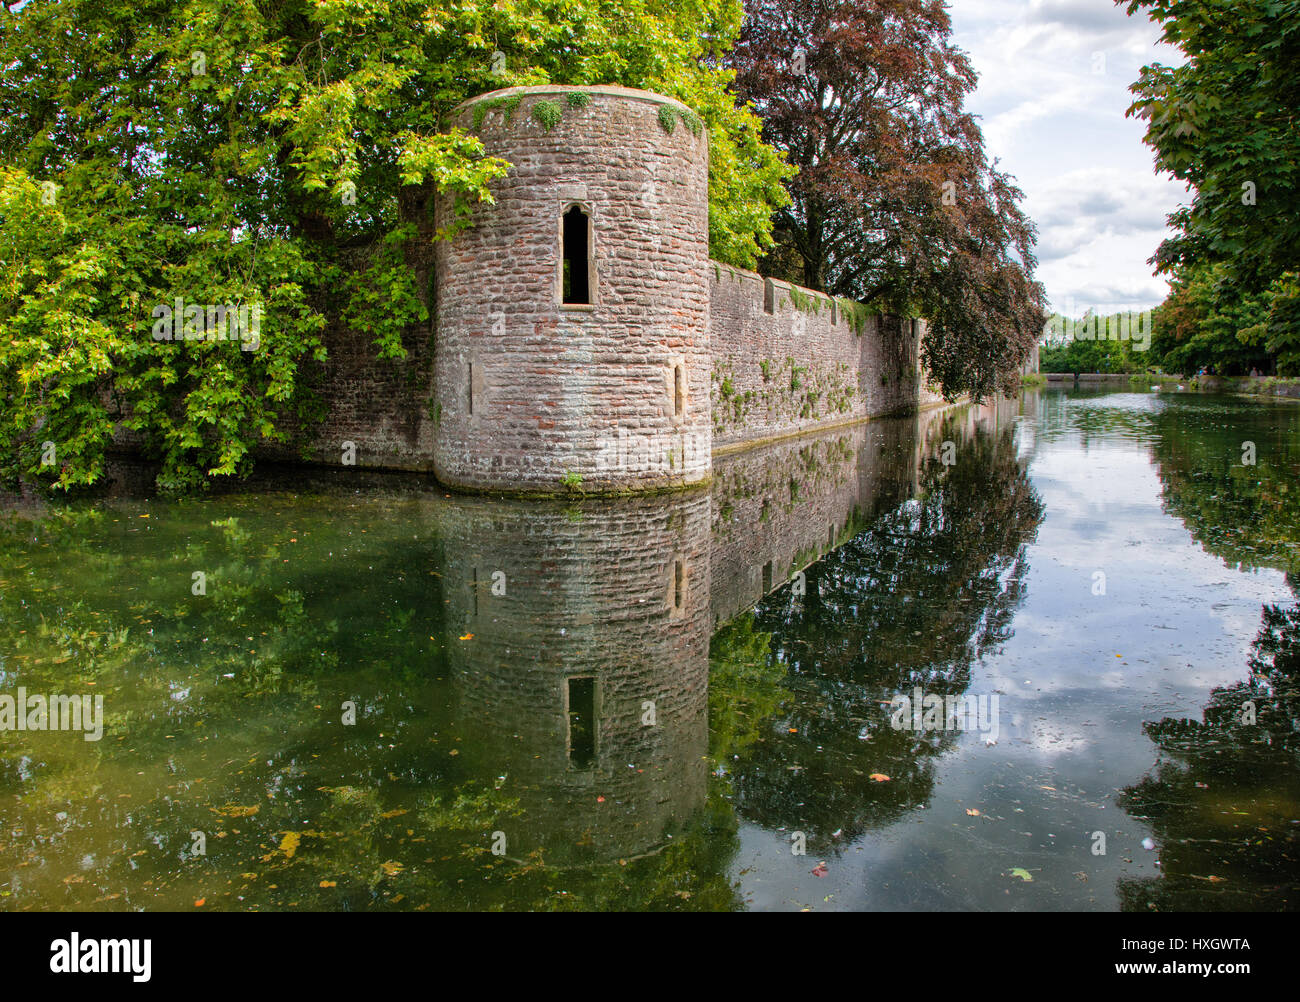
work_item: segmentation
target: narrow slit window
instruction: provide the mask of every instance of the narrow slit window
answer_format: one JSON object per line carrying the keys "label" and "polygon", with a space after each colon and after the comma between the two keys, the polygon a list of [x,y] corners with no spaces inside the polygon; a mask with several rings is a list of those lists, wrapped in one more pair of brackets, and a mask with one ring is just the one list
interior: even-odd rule
{"label": "narrow slit window", "polygon": [[588,216],[579,206],[573,206],[562,217],[562,304],[590,304],[590,229]]}
{"label": "narrow slit window", "polygon": [[474,412],[473,386],[474,382],[474,367],[473,363],[468,363],[468,413],[471,417]]}
{"label": "narrow slit window", "polygon": [[683,609],[684,591],[684,562],[680,559],[675,561],[674,592],[674,609],[679,610]]}
{"label": "narrow slit window", "polygon": [[568,678],[568,690],[569,758],[572,765],[578,768],[584,768],[592,764],[595,758],[596,747],[595,720],[595,679],[591,677]]}
{"label": "narrow slit window", "polygon": [[682,417],[684,413],[685,387],[684,384],[684,368],[681,364],[674,366],[674,416],[678,418]]}
{"label": "narrow slit window", "polygon": [[762,567],[762,587],[764,596],[772,590],[773,576],[773,563],[769,561]]}

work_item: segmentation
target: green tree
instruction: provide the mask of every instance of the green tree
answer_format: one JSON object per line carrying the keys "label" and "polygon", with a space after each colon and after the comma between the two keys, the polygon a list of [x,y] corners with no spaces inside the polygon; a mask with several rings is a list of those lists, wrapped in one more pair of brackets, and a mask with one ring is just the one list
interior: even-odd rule
{"label": "green tree", "polygon": [[1300,179],[1300,132],[1296,119],[1300,87],[1294,68],[1300,63],[1300,2],[1290,0],[1119,0],[1131,15],[1142,12],[1163,26],[1163,40],[1181,50],[1186,60],[1177,67],[1155,64],[1144,67],[1131,89],[1136,97],[1128,113],[1147,121],[1146,141],[1156,153],[1156,167],[1190,186],[1192,201],[1169,216],[1176,233],[1160,245],[1151,262],[1176,281],[1165,311],[1169,319],[1164,339],[1173,366],[1218,365],[1230,373],[1273,361],[1282,374],[1300,373],[1300,218],[1295,211],[1295,191]]}
{"label": "green tree", "polygon": [[[543,83],[627,85],[657,90],[687,102],[704,120],[711,141],[710,231],[715,257],[748,266],[770,241],[770,212],[789,168],[759,139],[759,121],[726,92],[731,75],[719,62],[743,19],[740,0],[470,0],[454,5],[356,0],[295,0],[268,6],[241,0],[145,0],[144,5],[84,0],[30,0],[0,13],[0,409],[5,469],[52,476],[64,489],[96,481],[115,432],[129,437],[162,463],[161,482],[177,486],[248,471],[256,444],[287,440],[291,429],[320,413],[310,385],[312,363],[325,361],[324,327],[341,321],[372,338],[377,357],[399,363],[428,331],[431,240],[453,238],[456,224],[435,233],[430,212],[435,192],[449,193],[464,207],[491,199],[491,184],[508,169],[473,136],[445,126],[447,112],[469,96],[505,86]],[[156,304],[187,303],[263,306],[265,319],[258,351],[241,352],[224,343],[188,342],[183,351],[151,337]]]}
{"label": "green tree", "polygon": [[1170,294],[1156,311],[1153,347],[1166,371],[1192,374],[1203,367],[1222,374],[1244,374],[1254,369],[1268,373],[1278,364],[1285,371],[1286,365],[1269,352],[1270,315],[1274,297],[1269,293],[1248,293],[1235,286],[1225,263],[1184,268],[1172,281]]}

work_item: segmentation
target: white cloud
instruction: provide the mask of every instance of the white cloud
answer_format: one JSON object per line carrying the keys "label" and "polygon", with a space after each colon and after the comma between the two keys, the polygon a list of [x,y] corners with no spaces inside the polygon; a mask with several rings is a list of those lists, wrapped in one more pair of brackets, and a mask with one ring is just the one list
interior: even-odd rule
{"label": "white cloud", "polygon": [[953,5],[954,41],[970,55],[981,81],[968,105],[981,118],[989,154],[1017,179],[1026,196],[1025,207],[1039,225],[1039,273],[1054,308],[1111,310],[1155,306],[1169,289],[1147,262],[1167,233],[1165,218],[1186,197],[1182,187],[1170,178],[1154,174],[1152,152],[1142,143],[1143,123],[1124,116],[1133,98],[1127,89],[1147,62],[1178,62],[1177,50],[1158,44],[1159,29],[1141,15],[1131,18],[1110,0],[958,0]]}

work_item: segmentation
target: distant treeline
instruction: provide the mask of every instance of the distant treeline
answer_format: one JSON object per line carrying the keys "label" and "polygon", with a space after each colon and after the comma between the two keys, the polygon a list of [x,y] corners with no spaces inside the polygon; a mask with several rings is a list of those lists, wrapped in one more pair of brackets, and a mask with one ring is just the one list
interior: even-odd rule
{"label": "distant treeline", "polygon": [[1152,310],[1099,315],[1088,314],[1077,320],[1053,313],[1045,328],[1046,339],[1040,349],[1040,372],[1078,372],[1123,373],[1145,372],[1159,365],[1152,348],[1154,338]]}
{"label": "distant treeline", "polygon": [[1040,372],[1144,373],[1149,372],[1191,375],[1203,370],[1220,375],[1300,376],[1300,356],[1288,347],[1287,332],[1299,325],[1286,317],[1289,306],[1280,296],[1240,297],[1235,304],[1216,307],[1207,300],[1188,303],[1188,287],[1176,284],[1169,298],[1153,310],[1096,316],[1088,314],[1076,321],[1055,313],[1047,323],[1040,347]]}

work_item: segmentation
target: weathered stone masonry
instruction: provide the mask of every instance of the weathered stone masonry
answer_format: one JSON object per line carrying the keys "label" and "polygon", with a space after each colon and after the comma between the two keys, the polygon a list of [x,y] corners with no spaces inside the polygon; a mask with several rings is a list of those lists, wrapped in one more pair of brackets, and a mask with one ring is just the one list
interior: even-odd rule
{"label": "weathered stone masonry", "polygon": [[942,399],[923,384],[917,358],[925,323],[891,316],[870,316],[857,304],[838,302],[825,295],[715,262],[712,276],[711,315],[713,447],[719,449],[887,414],[907,413]]}
{"label": "weathered stone masonry", "polygon": [[[454,123],[481,136],[488,154],[504,157],[513,165],[508,177],[493,187],[495,204],[475,210],[473,226],[437,248],[438,337],[435,355],[436,395],[441,406],[435,444],[435,472],[444,483],[463,487],[556,490],[566,475],[580,477],[584,489],[613,490],[686,485],[707,480],[711,467],[707,386],[709,369],[708,200],[707,142],[685,106],[654,95],[614,89],[518,88],[486,95],[463,106]],[[576,207],[585,217],[589,303],[563,304],[561,219]],[[440,226],[454,211],[446,198],[438,203]]]}
{"label": "weathered stone masonry", "polygon": [[[354,443],[356,466],[431,471],[446,485],[466,489],[553,493],[578,484],[583,491],[616,492],[691,486],[711,479],[713,451],[924,407],[938,400],[925,386],[916,361],[924,322],[867,315],[863,308],[708,260],[708,136],[687,106],[652,93],[611,87],[523,87],[493,92],[467,102],[454,114],[454,124],[482,138],[487,153],[512,163],[508,176],[492,186],[495,203],[473,208],[470,227],[435,246],[433,352],[421,344],[404,365],[375,362],[364,332],[336,330],[329,334],[331,361],[322,378],[327,415],[304,452],[318,461],[338,464],[346,441]],[[448,226],[456,207],[444,196],[436,202],[435,225]]]}

